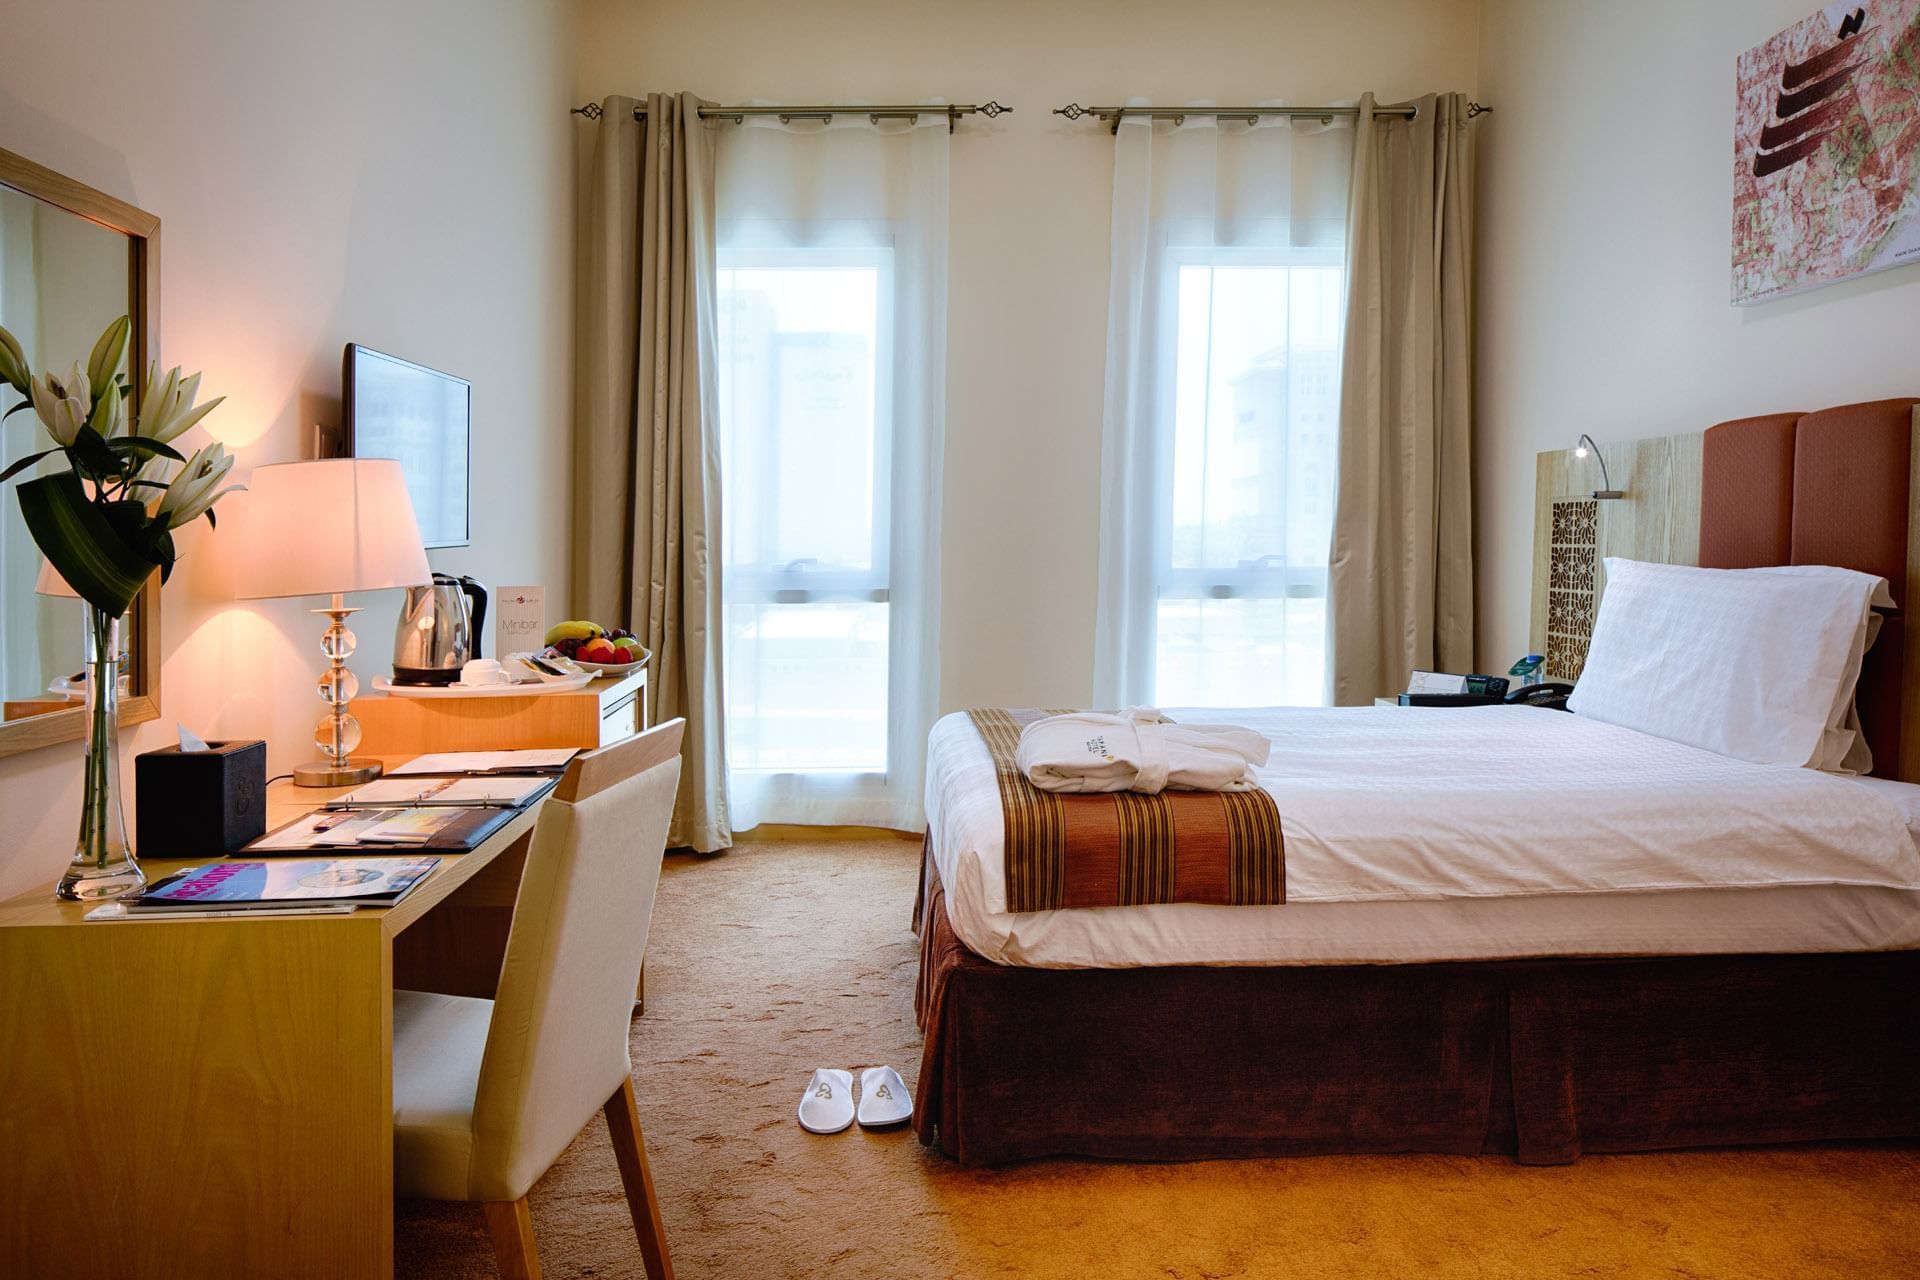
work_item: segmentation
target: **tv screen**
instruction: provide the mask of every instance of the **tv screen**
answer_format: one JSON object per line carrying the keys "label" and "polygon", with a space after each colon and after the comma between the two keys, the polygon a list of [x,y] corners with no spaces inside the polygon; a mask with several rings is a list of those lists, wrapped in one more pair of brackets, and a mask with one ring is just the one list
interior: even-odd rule
{"label": "tv screen", "polygon": [[426,548],[462,546],[469,544],[469,488],[471,385],[468,381],[355,344],[347,344],[344,357],[343,396],[347,451],[354,457],[398,459]]}

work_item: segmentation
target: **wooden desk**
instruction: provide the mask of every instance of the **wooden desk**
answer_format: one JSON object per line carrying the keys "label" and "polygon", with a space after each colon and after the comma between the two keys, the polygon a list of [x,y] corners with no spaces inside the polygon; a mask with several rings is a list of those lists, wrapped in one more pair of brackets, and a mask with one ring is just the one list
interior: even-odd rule
{"label": "wooden desk", "polygon": [[[491,996],[537,805],[468,854],[450,855],[398,906],[333,917],[84,923],[86,905],[54,902],[51,886],[0,904],[0,1275],[111,1277],[252,1276],[385,1277],[392,1274],[391,994],[395,986]],[[275,784],[268,796],[269,826],[294,818],[338,792]],[[155,860],[142,864],[151,881],[191,863]]]}

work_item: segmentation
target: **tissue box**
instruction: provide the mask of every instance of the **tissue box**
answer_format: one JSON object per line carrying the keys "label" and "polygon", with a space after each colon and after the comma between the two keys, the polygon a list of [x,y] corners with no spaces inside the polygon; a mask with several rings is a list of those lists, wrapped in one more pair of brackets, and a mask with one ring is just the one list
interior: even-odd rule
{"label": "tissue box", "polygon": [[180,858],[207,857],[233,853],[265,832],[266,750],[264,740],[237,742],[211,742],[207,751],[183,751],[175,746],[139,754],[134,759],[136,815],[134,850],[139,858]]}

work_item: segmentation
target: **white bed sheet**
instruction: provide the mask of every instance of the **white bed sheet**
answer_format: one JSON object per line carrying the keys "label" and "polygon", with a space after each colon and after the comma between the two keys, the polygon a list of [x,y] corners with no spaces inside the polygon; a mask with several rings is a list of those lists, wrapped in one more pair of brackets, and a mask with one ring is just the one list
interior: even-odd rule
{"label": "white bed sheet", "polygon": [[934,855],[955,932],[990,961],[1034,967],[1391,963],[1524,957],[1862,950],[1920,946],[1920,787],[1742,762],[1572,715],[1516,707],[1459,709],[1352,708],[1171,711],[1175,717],[1242,723],[1267,735],[1275,748],[1259,779],[1277,800],[1287,840],[1288,903],[1268,908],[1172,904],[1012,914],[1005,912],[1000,802],[986,749],[964,714],[943,718],[930,736],[927,803]]}

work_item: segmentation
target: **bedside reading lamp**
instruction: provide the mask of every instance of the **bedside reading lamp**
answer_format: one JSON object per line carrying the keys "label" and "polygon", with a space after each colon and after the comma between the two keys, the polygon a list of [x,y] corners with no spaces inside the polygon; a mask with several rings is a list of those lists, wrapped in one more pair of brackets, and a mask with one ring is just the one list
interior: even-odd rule
{"label": "bedside reading lamp", "polygon": [[1624,497],[1624,491],[1612,488],[1606,465],[1597,445],[1588,434],[1582,433],[1573,452],[1576,458],[1585,459],[1591,454],[1598,462],[1602,472],[1603,488],[1591,492],[1591,497],[1596,500],[1620,499]]}
{"label": "bedside reading lamp", "polygon": [[330,665],[318,682],[319,695],[331,708],[316,730],[315,742],[324,758],[293,770],[296,786],[354,785],[380,776],[379,761],[351,756],[361,739],[360,725],[347,711],[358,682],[344,662],[354,651],[356,639],[344,623],[358,609],[343,606],[342,593],[421,586],[432,579],[399,462],[390,460],[345,458],[264,465],[250,476],[240,594],[243,599],[330,595],[330,606],[312,610],[332,619],[321,640]]}

